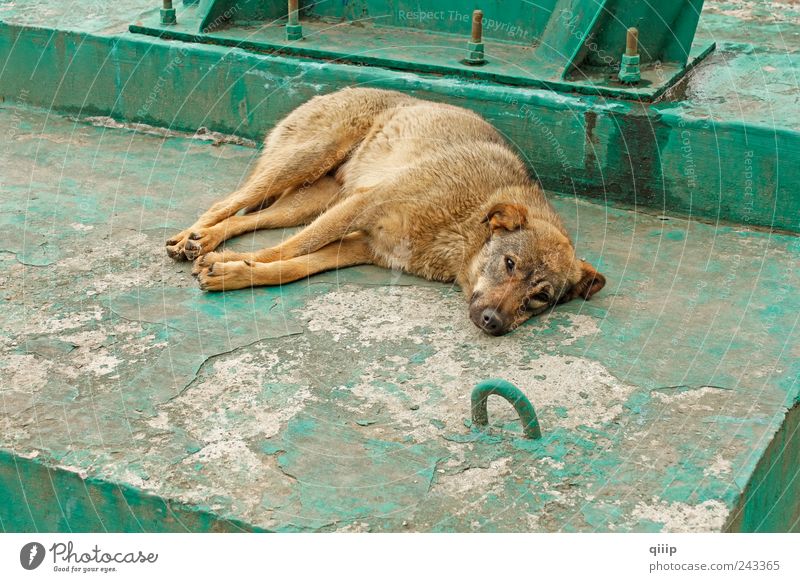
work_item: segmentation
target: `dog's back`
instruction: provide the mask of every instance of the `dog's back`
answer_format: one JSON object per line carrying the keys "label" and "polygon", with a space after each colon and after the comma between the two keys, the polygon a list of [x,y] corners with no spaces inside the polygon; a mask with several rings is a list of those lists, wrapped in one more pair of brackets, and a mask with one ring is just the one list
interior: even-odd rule
{"label": "dog's back", "polygon": [[[480,221],[492,196],[501,190],[516,203],[530,208],[531,215],[545,219],[566,236],[560,220],[536,185],[532,183],[525,165],[520,158],[506,143],[495,128],[475,113],[455,106],[407,98],[403,94],[388,92],[370,92],[365,96],[390,105],[374,116],[372,125],[359,145],[337,170],[336,176],[343,188],[343,196],[369,192],[369,202],[360,221],[368,223],[372,248],[383,262],[428,278],[447,281],[458,278],[458,270],[485,240],[485,230]],[[354,92],[328,96],[336,101],[363,98]]]}

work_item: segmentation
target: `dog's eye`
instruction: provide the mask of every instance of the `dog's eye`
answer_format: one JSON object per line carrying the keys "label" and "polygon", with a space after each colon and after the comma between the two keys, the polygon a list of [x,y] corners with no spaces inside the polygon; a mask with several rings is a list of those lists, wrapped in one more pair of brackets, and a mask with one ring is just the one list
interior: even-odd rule
{"label": "dog's eye", "polygon": [[509,257],[505,257],[505,264],[508,272],[511,273],[513,272],[515,268],[515,264],[514,260]]}
{"label": "dog's eye", "polygon": [[533,299],[539,302],[545,303],[549,303],[550,299],[550,295],[546,292],[540,292],[533,296]]}

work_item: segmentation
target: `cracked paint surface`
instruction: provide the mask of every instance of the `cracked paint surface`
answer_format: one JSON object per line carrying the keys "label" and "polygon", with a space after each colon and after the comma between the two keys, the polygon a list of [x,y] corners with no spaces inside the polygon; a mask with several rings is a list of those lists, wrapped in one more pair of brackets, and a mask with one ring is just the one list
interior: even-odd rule
{"label": "cracked paint surface", "polygon": [[[610,284],[589,303],[572,302],[500,339],[482,335],[470,322],[459,290],[372,267],[349,269],[286,286],[217,294],[200,293],[186,266],[167,259],[162,241],[244,177],[256,151],[231,145],[215,147],[194,140],[97,127],[26,109],[0,108],[0,125],[13,126],[12,147],[1,148],[0,218],[0,448],[87,479],[118,484],[258,529],[370,531],[713,531],[724,528],[758,460],[798,395],[797,265],[798,238],[643,215],[563,198],[555,200],[577,240],[579,252],[605,272]],[[497,376],[515,383],[535,404],[545,437],[526,441],[510,407],[490,398],[491,431],[480,434],[469,425],[469,395],[476,382]],[[266,232],[232,241],[233,248],[264,246],[285,234]],[[59,523],[81,530],[82,518],[64,503]],[[100,517],[110,530],[122,519],[108,511]]]}

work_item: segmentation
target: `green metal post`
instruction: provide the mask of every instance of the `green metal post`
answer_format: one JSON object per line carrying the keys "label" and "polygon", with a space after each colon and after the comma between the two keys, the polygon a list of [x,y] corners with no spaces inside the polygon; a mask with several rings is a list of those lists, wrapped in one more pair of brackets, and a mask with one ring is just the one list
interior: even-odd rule
{"label": "green metal post", "polygon": [[302,38],[302,27],[299,22],[299,0],[288,0],[288,22],[286,28],[286,34],[287,40],[298,40]]}
{"label": "green metal post", "polygon": [[472,22],[471,39],[468,43],[468,54],[464,62],[470,65],[481,65],[485,63],[484,48],[484,44],[482,39],[483,29],[483,11],[479,10],[474,10],[472,18]]}
{"label": "green metal post", "polygon": [[638,28],[631,27],[627,30],[626,43],[626,50],[621,59],[621,63],[618,77],[621,82],[628,84],[634,84],[639,82],[641,77],[640,68],[640,57],[638,53]]}
{"label": "green metal post", "polygon": [[176,11],[172,4],[172,0],[163,0],[161,11],[160,9],[161,23],[163,25],[173,25],[177,23],[176,15]]}

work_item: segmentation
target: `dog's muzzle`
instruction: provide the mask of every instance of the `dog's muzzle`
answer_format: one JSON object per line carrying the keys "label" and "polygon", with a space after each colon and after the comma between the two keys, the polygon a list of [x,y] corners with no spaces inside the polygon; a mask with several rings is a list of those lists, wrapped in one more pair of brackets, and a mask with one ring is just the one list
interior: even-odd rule
{"label": "dog's muzzle", "polygon": [[470,317],[474,324],[486,333],[493,336],[499,336],[508,332],[508,324],[500,313],[494,308],[489,307],[484,309],[476,308],[470,310]]}

